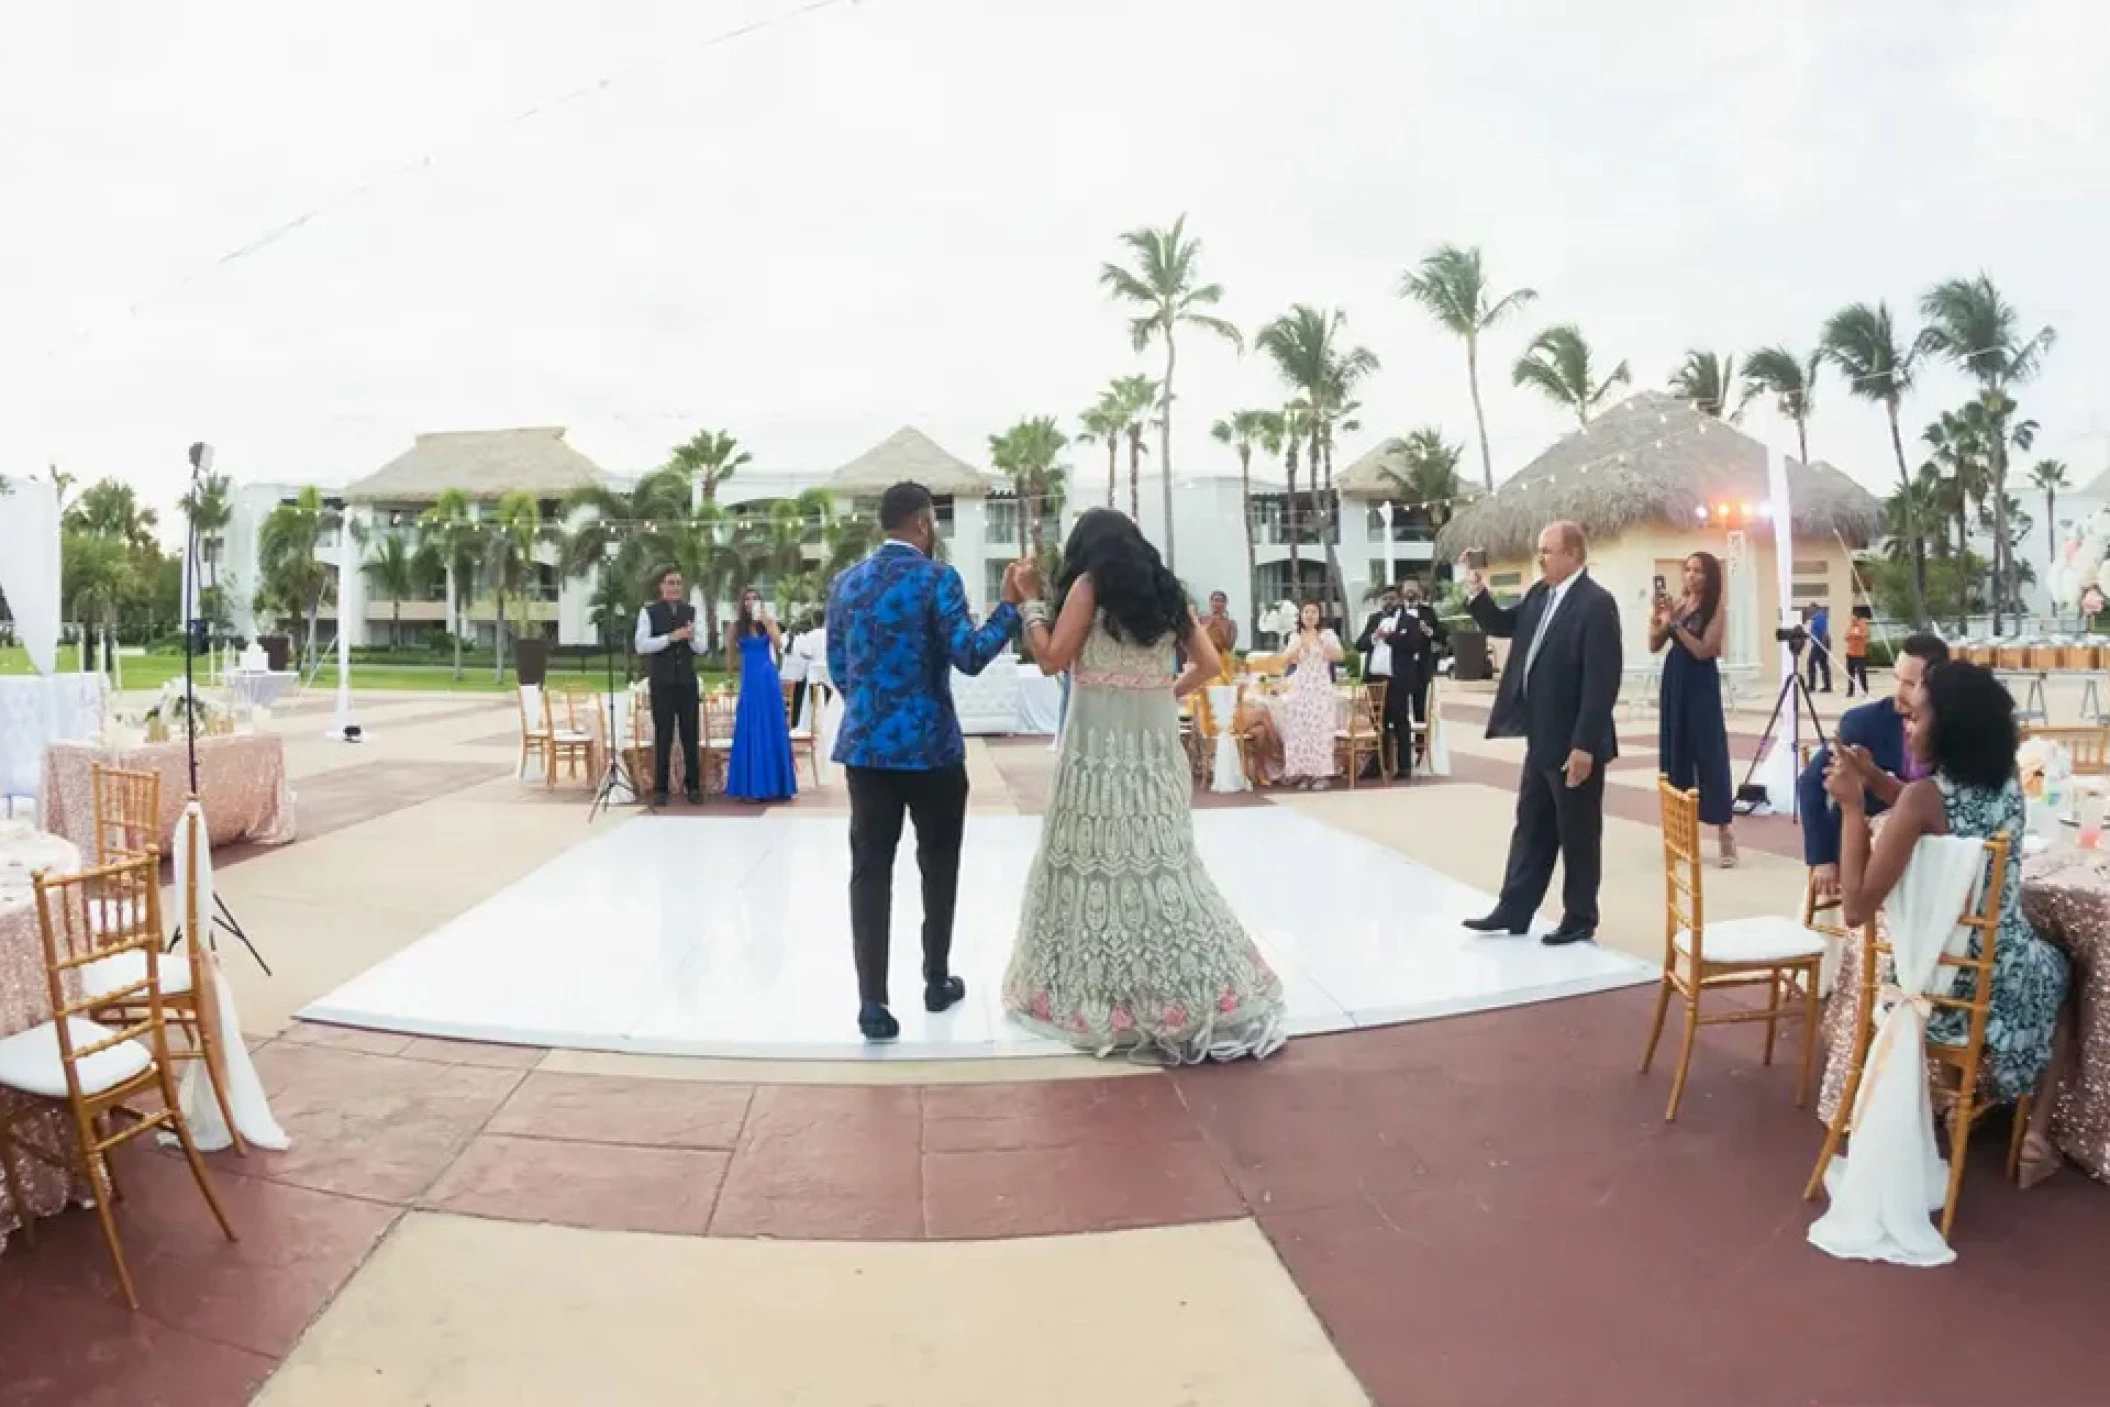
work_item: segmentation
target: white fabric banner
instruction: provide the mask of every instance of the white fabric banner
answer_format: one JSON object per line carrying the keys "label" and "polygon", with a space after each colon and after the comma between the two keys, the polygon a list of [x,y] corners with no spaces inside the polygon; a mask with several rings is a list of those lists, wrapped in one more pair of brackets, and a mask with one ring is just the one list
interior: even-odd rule
{"label": "white fabric banner", "polygon": [[1832,1160],[1824,1181],[1831,1205],[1807,1232],[1810,1243],[1836,1257],[1927,1267],[1949,1264],[1956,1256],[1929,1215],[1944,1206],[1949,1173],[1935,1141],[1927,1063],[1923,1055],[1929,1008],[1924,998],[1951,938],[1968,941],[1959,920],[1983,875],[1985,849],[1981,840],[1947,836],[1923,836],[1885,906],[1894,954],[1894,986],[1878,990],[1879,1020],[1864,1063],[1851,1120],[1850,1156]]}
{"label": "white fabric banner", "polygon": [[32,667],[43,676],[55,673],[62,612],[61,540],[57,488],[49,479],[9,477],[5,492],[0,492],[0,592],[4,592],[12,612],[17,633],[28,654]]}
{"label": "white fabric banner", "polygon": [[[1768,508],[1774,527],[1777,609],[1773,627],[1786,622],[1793,607],[1792,581],[1794,556],[1792,504],[1785,456],[1767,448]],[[1795,815],[1797,808],[1798,753],[1800,712],[1792,698],[1778,721],[1768,752],[1754,779],[1766,789],[1768,809],[1775,814]],[[1787,643],[1778,643],[1779,661],[1778,683],[1785,683],[1797,669],[1794,654]],[[1759,638],[1763,641],[1773,628],[1769,625]]]}

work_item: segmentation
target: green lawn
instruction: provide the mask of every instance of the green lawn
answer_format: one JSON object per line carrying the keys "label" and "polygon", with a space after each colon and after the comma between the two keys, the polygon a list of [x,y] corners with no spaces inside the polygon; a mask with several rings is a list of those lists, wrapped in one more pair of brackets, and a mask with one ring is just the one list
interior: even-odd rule
{"label": "green lawn", "polygon": [[[462,679],[453,680],[451,665],[368,665],[353,661],[352,680],[357,689],[484,693],[509,693],[515,686],[515,677],[509,669],[501,679],[495,681],[488,661],[465,660]],[[123,684],[126,691],[152,691],[184,672],[181,655],[151,654],[121,657]],[[583,689],[606,688],[605,666],[593,669],[552,668],[548,680],[553,687]],[[25,650],[18,647],[0,647],[0,675],[31,673]],[[327,659],[313,682],[315,688],[334,691],[338,682],[334,657]],[[77,666],[77,654],[62,647],[60,668],[69,671]],[[618,672],[618,688],[627,682]]]}

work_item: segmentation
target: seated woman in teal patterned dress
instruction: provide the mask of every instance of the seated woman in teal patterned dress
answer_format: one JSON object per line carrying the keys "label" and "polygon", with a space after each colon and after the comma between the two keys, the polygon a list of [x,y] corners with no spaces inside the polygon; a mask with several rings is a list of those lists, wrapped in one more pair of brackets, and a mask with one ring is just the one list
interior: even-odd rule
{"label": "seated woman in teal patterned dress", "polygon": [[[2052,1099],[2065,1046],[2070,969],[2065,953],[2037,935],[2020,912],[2020,862],[2027,812],[2015,771],[2019,737],[2012,697],[1990,672],[1976,665],[1953,661],[1933,666],[1919,691],[1906,724],[1906,747],[1929,775],[1900,787],[1880,836],[1871,841],[1865,797],[1870,787],[1898,786],[1857,747],[1837,751],[1825,787],[1842,812],[1840,872],[1843,923],[1856,927],[1878,914],[1923,834],[1986,838],[2004,832],[2013,844],[2001,901],[1980,1087],[1996,1102],[2011,1102],[2027,1094],[2035,1095],[2024,1146],[2021,1182],[2028,1187],[2055,1172],[2061,1159],[2049,1136]],[[1943,1007],[1928,1024],[1929,1039],[1958,1046],[1967,1040],[1966,1012]],[[1952,997],[1970,999],[1978,976],[1968,969],[1953,969]],[[1972,930],[1970,955],[1980,952],[1979,931]]]}
{"label": "seated woman in teal patterned dress", "polygon": [[[1111,509],[1092,509],[1079,518],[1064,549],[1057,620],[1037,601],[1026,604],[1026,637],[1044,674],[1069,671],[1073,686],[1054,787],[1024,894],[1019,932],[1004,983],[1004,1008],[1024,1028],[1085,1051],[1166,1065],[1267,1056],[1285,1040],[1283,988],[1214,884],[1195,849],[1191,810],[1192,773],[1179,734],[1177,699],[1215,679],[1221,667],[1216,646],[1199,624],[1180,584],[1130,520]],[[1185,651],[1185,672],[1175,670],[1175,645]]]}

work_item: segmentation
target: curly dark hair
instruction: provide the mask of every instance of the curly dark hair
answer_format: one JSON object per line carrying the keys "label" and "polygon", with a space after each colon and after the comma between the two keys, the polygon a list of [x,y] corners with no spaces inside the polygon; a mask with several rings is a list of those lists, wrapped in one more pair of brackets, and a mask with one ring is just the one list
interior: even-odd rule
{"label": "curly dark hair", "polygon": [[1947,661],[1930,668],[1923,687],[1929,716],[1924,737],[1929,756],[1925,760],[1935,770],[1957,782],[1972,787],[1998,790],[2015,776],[2019,734],[2012,695],[1990,670],[1969,662]]}
{"label": "curly dark hair", "polygon": [[1149,646],[1169,636],[1183,640],[1189,628],[1189,605],[1183,585],[1164,564],[1159,553],[1128,516],[1108,508],[1092,508],[1079,517],[1066,542],[1055,590],[1058,604],[1081,575],[1092,577],[1097,605],[1117,637]]}

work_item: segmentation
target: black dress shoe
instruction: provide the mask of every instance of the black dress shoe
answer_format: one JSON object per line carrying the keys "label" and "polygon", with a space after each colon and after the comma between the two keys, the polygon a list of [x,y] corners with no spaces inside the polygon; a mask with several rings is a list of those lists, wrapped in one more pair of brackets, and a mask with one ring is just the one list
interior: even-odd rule
{"label": "black dress shoe", "polygon": [[686,799],[689,804],[699,806],[704,803],[704,797],[701,789],[692,789],[686,792]]}
{"label": "black dress shoe", "polygon": [[1513,936],[1521,936],[1529,931],[1529,920],[1517,921],[1497,911],[1483,917],[1464,920],[1461,926],[1476,932],[1506,932]]}
{"label": "black dress shoe", "polygon": [[858,1023],[861,1032],[867,1041],[875,1043],[885,1043],[897,1039],[899,1034],[899,1023],[884,1006],[877,1003],[868,1002],[861,1005]]}
{"label": "black dress shoe", "polygon": [[1572,924],[1564,920],[1561,926],[1543,936],[1541,942],[1546,945],[1557,946],[1588,941],[1594,941],[1595,929],[1594,925]]}
{"label": "black dress shoe", "polygon": [[664,791],[655,791],[651,797],[650,806],[655,809],[665,808],[668,804],[668,794]]}
{"label": "black dress shoe", "polygon": [[924,1004],[927,1012],[936,1013],[943,1012],[964,999],[966,988],[963,979],[957,976],[950,976],[938,982],[926,984],[924,995]]}

